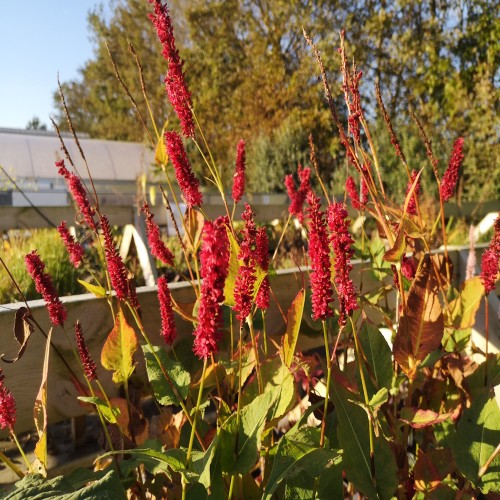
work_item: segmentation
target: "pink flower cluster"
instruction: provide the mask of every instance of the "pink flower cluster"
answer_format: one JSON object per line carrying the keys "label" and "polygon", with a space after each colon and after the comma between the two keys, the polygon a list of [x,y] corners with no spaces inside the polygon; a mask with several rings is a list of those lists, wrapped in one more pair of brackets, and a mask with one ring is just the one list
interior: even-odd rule
{"label": "pink flower cluster", "polygon": [[8,428],[12,432],[14,429],[16,418],[16,406],[14,398],[12,394],[8,388],[4,384],[4,376],[0,368],[0,429],[4,429]]}
{"label": "pink flower cluster", "polygon": [[236,166],[234,175],[233,180],[232,197],[235,203],[239,202],[244,194],[245,184],[246,157],[245,150],[245,144],[244,140],[240,140],[237,146]]}
{"label": "pink flower cluster", "polygon": [[298,220],[302,223],[304,218],[303,207],[305,201],[310,190],[310,176],[311,172],[309,167],[303,168],[299,163],[297,172],[299,179],[299,188],[296,189],[294,180],[291,174],[287,175],[284,182],[289,197],[291,201],[289,208],[289,213],[297,217]]}
{"label": "pink flower cluster", "polygon": [[492,291],[495,290],[497,280],[499,276],[500,256],[500,214],[499,212],[494,224],[494,234],[487,250],[482,255],[480,278],[484,286],[486,296]]}
{"label": "pink flower cluster", "polygon": [[257,263],[266,273],[266,275],[259,288],[255,301],[257,305],[261,310],[265,310],[269,307],[270,283],[267,274],[269,267],[269,239],[265,227],[260,227],[257,229],[256,242],[256,257]]}
{"label": "pink flower cluster", "polygon": [[38,254],[36,250],[35,250],[25,256],[25,264],[28,272],[35,283],[35,288],[42,296],[46,303],[46,305],[50,319],[53,325],[63,325],[67,317],[67,312],[65,307],[60,300],[55,289],[50,276],[44,272],[45,265]]}
{"label": "pink flower cluster", "polygon": [[243,263],[240,267],[238,275],[236,278],[234,295],[236,316],[239,321],[243,323],[251,311],[253,299],[254,288],[256,281],[256,265],[255,254],[257,231],[254,220],[254,215],[249,204],[245,204],[245,209],[241,217],[245,222],[241,235],[242,237],[238,257]]}
{"label": "pink flower cluster", "polygon": [[333,290],[331,280],[331,272],[330,253],[328,243],[328,235],[324,212],[320,210],[320,200],[311,190],[306,198],[309,205],[308,211],[309,243],[309,257],[312,270],[310,278],[312,297],[312,316],[314,320],[324,320],[334,314],[329,304],[333,301]]}
{"label": "pink flower cluster", "polygon": [[130,289],[128,281],[126,269],[121,258],[116,249],[114,244],[109,222],[106,216],[102,215],[100,218],[102,235],[103,233],[105,255],[109,273],[111,284],[119,300],[126,301],[129,297],[129,293]]}
{"label": "pink flower cluster", "polygon": [[160,231],[158,226],[154,220],[154,216],[150,211],[148,204],[145,201],[142,210],[146,217],[146,229],[147,237],[151,252],[152,255],[160,260],[167,265],[172,266],[174,261],[173,255],[161,239]]}
{"label": "pink flower cluster", "polygon": [[73,173],[68,171],[64,164],[64,160],[60,160],[55,164],[58,169],[58,174],[65,178],[70,192],[79,210],[79,212],[83,217],[89,227],[95,230],[97,229],[94,219],[95,211],[88,199],[86,190],[83,185],[81,179]]}
{"label": "pink flower cluster", "polygon": [[346,180],[345,186],[346,192],[349,197],[351,201],[352,207],[357,210],[361,209],[361,205],[358,190],[354,178],[350,175]]}
{"label": "pink flower cluster", "polygon": [[459,169],[464,157],[462,150],[463,148],[464,139],[460,136],[454,143],[448,166],[441,181],[440,192],[443,202],[448,201],[453,195],[458,179]]}
{"label": "pink flower cluster", "polygon": [[183,133],[185,137],[194,137],[194,122],[191,109],[192,105],[191,98],[191,94],[187,86],[183,70],[184,63],[181,59],[177,50],[173,30],[172,21],[167,6],[163,4],[160,0],[149,0],[150,3],[154,4],[154,13],[149,16],[156,29],[158,38],[164,47],[162,53],[168,64],[168,70],[165,80],[166,91],[169,99],[179,119]]}
{"label": "pink flower cluster", "polygon": [[158,295],[162,325],[161,333],[166,343],[170,345],[172,344],[176,337],[176,328],[172,304],[172,300],[166,276],[161,276],[158,280]]}
{"label": "pink flower cluster", "polygon": [[353,282],[349,275],[353,267],[350,262],[353,252],[352,246],[354,242],[348,230],[348,226],[349,222],[347,209],[343,203],[334,203],[328,207],[328,225],[330,232],[330,240],[334,253],[335,259],[334,263],[336,288],[338,295],[340,313],[338,323],[341,328],[347,323],[347,317],[352,315],[353,311],[358,308]]}
{"label": "pink flower cluster", "polygon": [[78,350],[83,367],[84,372],[88,380],[91,381],[97,379],[97,367],[95,363],[91,357],[84,337],[83,332],[81,325],[78,320],[75,324],[75,336]]}
{"label": "pink flower cluster", "polygon": [[194,352],[200,358],[206,358],[217,351],[217,343],[219,339],[218,329],[221,318],[221,305],[224,300],[224,284],[228,273],[229,259],[229,242],[227,234],[228,217],[219,217],[213,223],[207,220],[205,221],[202,234],[202,246],[200,254],[202,284],[198,315],[198,324],[195,330]]}
{"label": "pink flower cluster", "polygon": [[63,221],[57,228],[63,242],[67,250],[71,264],[76,268],[78,268],[82,261],[84,253],[84,249],[74,238],[69,232],[65,221]]}
{"label": "pink flower cluster", "polygon": [[182,139],[175,131],[170,131],[165,133],[166,149],[175,171],[175,175],[185,201],[189,207],[200,206],[202,203],[202,195],[200,189],[199,181],[194,174],[186,154]]}
{"label": "pink flower cluster", "polygon": [[[407,212],[412,215],[417,215],[417,204],[418,196],[421,192],[421,188],[420,177],[414,190],[411,198],[408,203]],[[412,170],[410,179],[407,184],[406,195],[409,192],[419,172]]]}

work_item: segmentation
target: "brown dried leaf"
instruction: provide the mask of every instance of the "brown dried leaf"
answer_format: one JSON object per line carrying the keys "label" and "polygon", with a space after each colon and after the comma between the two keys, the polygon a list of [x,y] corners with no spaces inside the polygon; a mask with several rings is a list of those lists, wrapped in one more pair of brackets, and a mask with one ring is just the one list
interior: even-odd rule
{"label": "brown dried leaf", "polygon": [[34,326],[30,322],[33,318],[28,308],[23,306],[18,309],[15,314],[14,333],[16,339],[21,346],[16,357],[13,359],[6,359],[4,353],[0,357],[1,360],[7,363],[14,363],[22,357],[27,346],[28,339],[34,330]]}
{"label": "brown dried leaf", "polygon": [[410,378],[414,378],[417,366],[429,353],[439,348],[444,330],[444,322],[442,308],[438,298],[439,288],[430,254],[426,254],[409,291],[406,301],[406,307],[402,314],[397,332],[394,341],[393,353],[396,360],[403,370]]}

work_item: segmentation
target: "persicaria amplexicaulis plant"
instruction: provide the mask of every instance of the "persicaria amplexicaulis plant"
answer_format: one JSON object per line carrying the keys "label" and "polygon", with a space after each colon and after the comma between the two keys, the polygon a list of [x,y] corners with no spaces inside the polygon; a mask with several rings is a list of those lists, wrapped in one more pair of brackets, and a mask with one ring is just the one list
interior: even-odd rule
{"label": "persicaria amplexicaulis plant", "polygon": [[[187,209],[176,244],[165,244],[147,202],[143,204],[149,252],[170,268],[158,279],[156,304],[139,314],[139,303],[131,273],[117,251],[108,218],[94,199],[90,203],[83,181],[60,162],[56,163],[76,203],[86,243],[104,256],[101,266],[105,280],[86,285],[110,311],[113,323],[104,339],[93,337],[92,318],[86,318],[85,335],[91,347],[102,340],[101,365],[112,373],[107,386],[88,350],[80,322],[75,321],[76,361],[89,383],[80,399],[93,405],[103,424],[105,457],[117,457],[106,473],[116,478],[115,490],[159,498],[352,498],[434,498],[477,497],[495,491],[500,485],[499,409],[492,391],[500,376],[498,357],[470,341],[483,296],[494,291],[498,279],[500,255],[500,216],[496,219],[493,239],[483,255],[481,275],[458,282],[448,252],[435,251],[435,231],[441,223],[446,248],[445,210],[430,224],[421,213],[425,196],[414,169],[433,170],[443,203],[454,195],[463,158],[463,139],[456,140],[446,173],[440,178],[429,138],[423,139],[430,163],[421,165],[403,153],[377,88],[377,99],[407,185],[406,207],[385,192],[384,170],[362,106],[359,70],[349,64],[341,35],[342,91],[347,109],[344,120],[338,112],[321,56],[306,33],[306,39],[317,59],[329,110],[345,153],[346,185],[323,186],[313,151],[310,158],[323,192],[321,200],[312,189],[311,169],[298,165],[296,176],[287,174],[283,183],[291,202],[283,217],[285,228],[296,216],[307,239],[308,266],[294,269],[282,291],[281,271],[272,276],[283,235],[273,233],[275,226],[262,226],[248,202],[239,221],[235,215],[245,190],[245,142],[238,142],[234,176],[224,179],[201,130],[202,147],[198,146],[193,101],[186,83],[167,5],[157,0],[150,0],[153,22],[166,62],[165,88],[181,127],[156,136],[159,146],[163,140],[169,161],[160,162],[172,192],[165,195],[180,207],[171,183],[171,165]],[[36,250],[26,257],[26,265],[45,301],[53,324],[62,325],[70,322]],[[222,197],[221,214],[208,218],[214,206],[204,207],[200,181],[192,169],[183,140],[195,146],[191,164],[205,162],[208,186],[215,185]],[[0,374],[0,426],[12,432],[15,422],[15,403]],[[147,397],[154,397],[160,437],[145,417],[135,381],[147,374]],[[63,222],[58,228],[74,265],[81,261],[83,253]],[[171,285],[175,248],[184,255],[185,265],[175,278],[186,282]],[[97,492],[103,473],[85,472]],[[234,202],[232,215],[226,200],[231,196]],[[152,345],[149,328],[160,345]],[[362,259],[354,262],[354,248]]]}

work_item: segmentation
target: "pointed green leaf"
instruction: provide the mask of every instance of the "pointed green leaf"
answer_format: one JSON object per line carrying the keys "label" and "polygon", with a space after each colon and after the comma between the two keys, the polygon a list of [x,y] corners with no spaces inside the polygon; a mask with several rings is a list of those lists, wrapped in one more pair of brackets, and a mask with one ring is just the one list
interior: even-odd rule
{"label": "pointed green leaf", "polygon": [[86,397],[80,396],[76,398],[83,402],[92,404],[96,406],[102,414],[106,420],[110,423],[117,423],[117,418],[120,414],[120,409],[117,407],[109,406],[107,402],[97,397]]}
{"label": "pointed green leaf", "polygon": [[106,296],[106,289],[101,286],[94,285],[85,281],[78,279],[78,282],[89,292],[93,294],[97,297],[101,298]]}
{"label": "pointed green leaf", "polygon": [[133,363],[133,356],[137,349],[138,343],[134,329],[129,325],[120,309],[116,317],[115,324],[104,345],[101,354],[101,362],[103,367],[113,372],[113,381],[118,384],[126,383],[135,369],[135,363]]}
{"label": "pointed green leaf", "polygon": [[[162,348],[157,346],[153,346],[153,352],[148,345],[143,345],[142,348],[145,356],[148,379],[153,387],[155,397],[159,403],[163,405],[180,404],[180,398],[184,401],[188,394],[191,380],[189,372],[185,370],[181,362],[171,360],[166,351]],[[154,352],[160,361],[160,366],[153,353]]]}

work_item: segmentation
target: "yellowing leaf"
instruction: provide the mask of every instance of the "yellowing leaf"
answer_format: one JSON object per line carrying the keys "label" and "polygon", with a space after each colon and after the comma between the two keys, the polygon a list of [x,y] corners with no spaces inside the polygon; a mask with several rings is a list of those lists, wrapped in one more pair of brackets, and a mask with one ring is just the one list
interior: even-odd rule
{"label": "yellowing leaf", "polygon": [[405,407],[401,409],[400,420],[407,423],[412,427],[418,429],[436,424],[451,418],[454,412],[451,412],[439,414],[431,410],[426,410],[410,407]]}
{"label": "yellowing leaf", "polygon": [[412,284],[407,297],[405,309],[401,317],[394,343],[393,353],[396,360],[403,370],[410,378],[414,378],[417,365],[431,352],[435,350],[440,346],[444,330],[444,322],[442,310],[438,295],[439,287],[430,254],[426,254],[421,267]]}
{"label": "yellowing leaf", "polygon": [[155,151],[155,163],[160,166],[166,166],[168,160],[168,156],[165,143],[164,136],[165,131],[168,124],[168,120],[164,125],[160,136],[157,143]]}
{"label": "yellowing leaf", "polygon": [[288,368],[291,365],[300,329],[301,321],[304,309],[305,299],[305,293],[304,289],[301,289],[296,296],[289,309],[287,315],[287,329],[283,339],[283,355],[284,363]]}
{"label": "yellowing leaf", "polygon": [[82,280],[78,279],[78,282],[87,289],[87,291],[93,294],[97,297],[101,298],[106,296],[106,291],[103,287],[91,284]]}
{"label": "yellowing leaf", "polygon": [[101,362],[104,368],[114,372],[112,378],[116,384],[126,383],[134,370],[133,356],[138,347],[138,342],[133,328],[127,322],[120,308],[116,318],[115,324],[106,341],[103,347],[101,355]]}
{"label": "yellowing leaf", "polygon": [[445,319],[446,326],[452,327],[460,330],[472,327],[475,323],[475,317],[480,305],[484,292],[484,287],[479,276],[476,276],[464,282],[459,297],[450,302]]}

